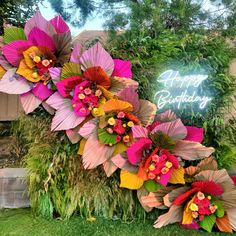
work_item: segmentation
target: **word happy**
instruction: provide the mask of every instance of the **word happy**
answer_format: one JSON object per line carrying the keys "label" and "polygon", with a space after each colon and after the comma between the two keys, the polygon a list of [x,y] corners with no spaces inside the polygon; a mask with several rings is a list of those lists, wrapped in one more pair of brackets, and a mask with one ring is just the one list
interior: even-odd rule
{"label": "word happy", "polygon": [[206,96],[201,96],[197,94],[197,90],[204,80],[206,80],[208,76],[206,75],[194,75],[180,76],[179,71],[167,70],[158,77],[158,81],[162,83],[165,87],[163,90],[159,91],[155,94],[155,100],[157,101],[157,105],[159,109],[163,108],[167,105],[176,105],[177,108],[180,109],[183,103],[193,104],[197,104],[200,109],[204,109],[208,103],[213,99]]}

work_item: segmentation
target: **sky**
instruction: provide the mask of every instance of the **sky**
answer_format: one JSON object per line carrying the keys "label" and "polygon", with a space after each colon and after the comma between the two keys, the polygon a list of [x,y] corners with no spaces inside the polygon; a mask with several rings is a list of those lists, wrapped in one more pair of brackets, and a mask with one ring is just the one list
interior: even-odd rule
{"label": "sky", "polygon": [[[104,19],[100,16],[98,17],[94,17],[87,20],[86,24],[82,27],[78,28],[73,26],[69,24],[71,31],[73,36],[76,36],[81,32],[85,30],[102,30],[102,24],[104,23]],[[42,5],[41,3],[39,7],[42,15],[48,20],[49,20],[58,14],[52,9],[48,0],[44,0]]]}
{"label": "sky", "polygon": [[[102,26],[105,21],[106,20],[102,18],[100,14],[99,16],[91,17],[89,18],[84,26],[79,28],[80,27],[75,27],[70,24],[69,25],[73,36],[77,36],[79,33],[85,30],[102,30],[103,28]],[[45,18],[49,20],[50,19],[57,15],[55,11],[52,9],[50,3],[47,1],[49,0],[44,0],[43,2],[39,7],[42,14]],[[218,9],[210,3],[210,0],[202,0],[202,6],[207,10],[213,10]],[[67,1],[71,1],[69,0],[64,0]],[[196,0],[198,1],[200,0]]]}

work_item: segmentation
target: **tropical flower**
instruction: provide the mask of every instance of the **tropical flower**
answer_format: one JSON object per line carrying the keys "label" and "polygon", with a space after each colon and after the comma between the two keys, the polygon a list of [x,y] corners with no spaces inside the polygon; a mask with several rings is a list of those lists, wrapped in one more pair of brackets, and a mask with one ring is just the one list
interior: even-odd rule
{"label": "tropical flower", "polygon": [[[167,213],[158,217],[157,221],[155,223],[154,227],[158,228],[176,222],[181,223],[182,227],[198,229],[201,228],[209,232],[211,232],[214,226],[223,232],[231,232],[236,229],[236,221],[235,217],[236,207],[236,188],[233,181],[225,169],[221,170],[205,170],[196,175],[193,183],[189,186],[182,187],[169,191],[170,192],[162,197],[166,200],[162,202],[170,209]],[[146,197],[143,202],[148,202]]]}
{"label": "tropical flower", "polygon": [[156,105],[146,100],[140,100],[135,88],[131,86],[117,93],[117,98],[113,98],[105,102],[102,108],[104,112],[104,115],[96,118],[84,124],[78,133],[86,140],[85,143],[81,142],[84,147],[80,149],[79,154],[82,155],[84,167],[90,169],[94,168],[101,164],[104,164],[104,169],[109,177],[117,168],[111,160],[112,157],[124,152],[133,142],[133,137],[132,128],[136,125],[142,125],[147,126],[152,123],[156,112]]}
{"label": "tropical flower", "polygon": [[1,49],[1,53],[0,62],[1,68],[5,69],[5,73],[0,74],[2,78],[0,82],[0,91],[11,94],[19,94],[21,99],[22,105],[26,113],[34,111],[42,102],[46,109],[48,106],[43,102],[53,93],[51,77],[49,71],[53,66],[62,64],[69,60],[71,49],[71,36],[69,28],[60,16],[57,16],[49,21],[45,20],[38,11],[25,25],[24,29],[13,27],[6,28],[4,32],[4,42],[6,43]]}
{"label": "tropical flower", "polygon": [[[185,180],[184,175],[185,171],[180,162],[182,160],[195,160],[204,158],[209,156],[214,152],[213,148],[204,147],[201,143],[203,139],[203,129],[194,127],[184,126],[180,119],[177,119],[174,113],[167,111],[167,112],[160,114],[154,122],[146,128],[135,124],[132,127],[132,133],[135,140],[127,149],[123,155],[120,154],[115,156],[111,159],[114,165],[115,165],[121,169],[120,180],[121,178],[121,187],[132,189],[139,189],[144,185],[145,189],[150,192],[153,192],[169,183],[176,184],[184,184]],[[132,176],[132,182],[130,180]]]}
{"label": "tropical flower", "polygon": [[64,64],[62,68],[51,68],[50,73],[58,91],[47,100],[47,104],[55,109],[56,112],[52,122],[52,130],[67,130],[68,137],[70,138],[73,143],[78,142],[80,138],[78,131],[81,123],[94,117],[98,117],[104,115],[104,111],[100,108],[104,103],[125,88],[132,85],[137,89],[138,83],[132,80],[131,65],[129,61],[119,60],[117,59],[113,60],[109,54],[105,50],[100,43],[98,43],[84,52],[80,44],[76,44],[72,52],[71,58],[70,62]]}

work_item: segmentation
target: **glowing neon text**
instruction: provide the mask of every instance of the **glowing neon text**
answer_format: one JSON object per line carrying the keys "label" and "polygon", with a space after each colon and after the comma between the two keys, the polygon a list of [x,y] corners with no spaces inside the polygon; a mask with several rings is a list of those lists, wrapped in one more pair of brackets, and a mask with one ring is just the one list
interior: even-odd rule
{"label": "glowing neon text", "polygon": [[164,89],[160,91],[156,92],[155,97],[156,102],[159,109],[163,108],[167,105],[176,105],[179,110],[184,102],[185,103],[193,104],[194,103],[198,104],[200,109],[204,109],[208,103],[213,99],[206,96],[201,96],[197,94],[197,90],[203,81],[207,79],[208,75],[196,75],[180,76],[179,71],[167,70],[159,76],[158,81],[164,85]]}

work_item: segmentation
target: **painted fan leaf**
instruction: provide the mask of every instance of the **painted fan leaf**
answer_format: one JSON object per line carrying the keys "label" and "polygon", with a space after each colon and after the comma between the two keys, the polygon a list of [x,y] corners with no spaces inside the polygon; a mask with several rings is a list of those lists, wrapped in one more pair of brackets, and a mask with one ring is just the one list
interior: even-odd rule
{"label": "painted fan leaf", "polygon": [[54,27],[58,34],[59,33],[65,33],[70,32],[70,28],[69,27],[66,23],[61,16],[57,16],[55,17],[49,21]]}
{"label": "painted fan leaf", "polygon": [[206,157],[208,157],[215,151],[214,148],[210,147],[206,147],[199,143],[190,141],[180,140],[181,141],[177,141],[174,149],[173,150],[173,154],[177,155],[175,156],[179,156],[183,159],[188,160],[195,160],[202,159]]}
{"label": "painted fan leaf", "polygon": [[153,180],[148,180],[144,182],[144,186],[147,191],[150,192],[155,192],[163,187],[162,186],[162,185]]}
{"label": "painted fan leaf", "polygon": [[72,144],[78,143],[82,137],[79,135],[78,131],[80,127],[81,126],[78,126],[73,129],[66,130],[66,134],[68,138]]}
{"label": "painted fan leaf", "polygon": [[81,56],[83,52],[83,48],[81,44],[80,43],[76,43],[74,46],[72,53],[71,52],[70,62],[75,63],[79,63],[80,56]]}
{"label": "painted fan leaf", "polygon": [[201,221],[199,221],[199,225],[208,232],[211,232],[214,225],[216,221],[216,217],[213,213],[212,215],[205,215],[203,220]]}
{"label": "painted fan leaf", "polygon": [[13,41],[18,40],[26,40],[26,37],[23,29],[22,28],[12,27],[8,27],[4,29],[4,43],[7,44]]}
{"label": "painted fan leaf", "polygon": [[72,38],[70,32],[66,32],[68,33],[63,33],[57,34],[53,36],[53,40],[56,48],[57,60],[56,59],[57,64],[62,65],[67,62],[68,62],[70,58],[72,42]]}
{"label": "painted fan leaf", "polygon": [[108,160],[109,161],[105,161],[103,164],[103,168],[107,176],[108,177],[109,177],[117,170],[117,166],[115,165],[114,164],[112,161]]}
{"label": "painted fan leaf", "polygon": [[114,69],[112,75],[112,76],[116,76],[126,78],[132,79],[131,62],[129,61],[117,59],[114,59]]}
{"label": "painted fan leaf", "polygon": [[111,92],[114,94],[116,94],[126,88],[131,86],[135,88],[136,89],[138,89],[138,82],[134,81],[134,80],[118,77],[111,77],[111,86],[109,90]]}
{"label": "painted fan leaf", "polygon": [[98,121],[96,117],[95,119],[93,119],[87,122],[80,128],[79,133],[83,138],[88,139],[90,135],[91,136],[95,131],[96,133]]}
{"label": "painted fan leaf", "polygon": [[85,169],[91,169],[95,168],[99,165],[104,163],[105,162],[110,159],[111,156],[114,151],[115,147],[114,146],[112,147],[101,144],[98,140],[95,133],[95,135],[91,135],[88,139],[85,145],[82,158],[83,158],[83,165]]}
{"label": "painted fan leaf", "polygon": [[49,73],[50,71],[51,78],[54,84],[56,85],[58,81],[59,82],[60,80],[61,68],[59,67],[51,67],[53,68],[49,68]]}
{"label": "painted fan leaf", "polygon": [[68,104],[69,102],[69,100],[71,104],[71,101],[68,99],[63,98],[58,92],[56,92],[46,100],[46,103],[53,108],[57,110],[64,105],[65,99]]}
{"label": "painted fan leaf", "polygon": [[222,170],[215,170],[217,171],[211,170],[205,170],[201,171],[198,175],[195,176],[195,179],[200,181],[202,180],[213,181],[218,184],[219,184],[223,187],[224,191],[225,192],[229,192],[233,190],[234,190],[234,183],[232,179],[230,177],[228,173],[225,169],[220,169]]}
{"label": "painted fan leaf", "polygon": [[70,63],[65,63],[62,68],[61,73],[61,79],[64,79],[71,76],[77,76],[81,75],[81,71],[80,66],[81,65],[73,63],[69,62]]}
{"label": "painted fan leaf", "polygon": [[141,202],[142,206],[146,206],[151,208],[155,207],[156,208],[164,207],[164,204],[162,199],[163,197],[166,193],[162,190],[161,189],[156,192],[151,192],[146,196],[142,196],[140,200],[140,204]]}
{"label": "painted fan leaf", "polygon": [[233,231],[231,227],[229,219],[226,213],[224,216],[225,217],[217,218],[216,221],[216,225],[221,232],[233,233]]}
{"label": "painted fan leaf", "polygon": [[150,212],[153,208],[154,207],[150,207],[144,204],[143,204],[141,199],[144,197],[145,197],[150,193],[143,187],[141,187],[141,188],[137,190],[137,196],[139,200],[140,203],[146,212]]}
{"label": "painted fan leaf", "polygon": [[120,111],[124,111],[131,112],[133,110],[133,106],[129,103],[125,101],[123,101],[116,99],[111,99],[107,101],[102,107],[103,110],[108,113],[109,112]]}
{"label": "painted fan leaf", "polygon": [[41,100],[36,97],[33,93],[29,92],[29,93],[24,94],[20,96],[20,100],[23,108],[26,114],[33,112],[35,109],[39,107],[39,106],[42,102]]}
{"label": "painted fan leaf", "polygon": [[156,126],[152,131],[151,134],[153,134],[158,131],[160,131],[165,134],[166,134],[170,137],[175,141],[177,140],[181,140],[185,138],[187,134],[187,130],[180,119],[177,119],[177,120],[169,122],[166,122]]}
{"label": "painted fan leaf", "polygon": [[171,206],[168,212],[160,216],[159,216],[154,225],[155,228],[160,228],[167,225],[179,222],[181,222],[182,218],[182,214],[183,210],[181,206],[177,206],[173,205],[174,206]]}
{"label": "painted fan leaf", "polygon": [[[55,131],[72,129],[79,125],[80,124],[84,121],[85,117],[78,117],[74,112],[71,102],[72,101],[68,99],[64,99],[64,101],[61,107],[56,111],[55,116],[54,116],[52,121],[51,130]],[[49,105],[51,104],[47,102]]]}
{"label": "painted fan leaf", "polygon": [[33,16],[33,17],[26,22],[24,29],[25,35],[28,36],[31,31],[34,27],[36,27],[40,29],[46,33],[50,36],[52,37],[55,33],[56,35],[56,31],[52,24],[43,17],[39,11],[37,11]]}
{"label": "painted fan leaf", "polygon": [[135,174],[122,170],[121,169],[120,176],[120,187],[125,188],[131,189],[132,190],[136,190],[142,187],[144,181]]}
{"label": "painted fan leaf", "polygon": [[110,77],[114,69],[114,64],[113,60],[109,54],[109,53],[105,51],[105,50],[99,42],[92,47],[87,50],[81,55],[80,60],[82,70],[84,71],[88,68],[96,66],[100,66],[106,73]]}
{"label": "painted fan leaf", "polygon": [[100,142],[100,143],[110,145],[110,144],[113,145],[117,143],[116,138],[117,135],[114,133],[111,134],[106,131],[107,130],[102,129],[98,129],[98,138]]}
{"label": "painted fan leaf", "polygon": [[131,105],[132,103],[133,108],[133,112],[138,112],[140,108],[139,97],[137,92],[135,88],[131,86],[129,87],[124,89],[117,94],[118,98],[122,100],[130,103]]}
{"label": "painted fan leaf", "polygon": [[114,156],[113,156],[111,160],[117,167],[131,173],[136,173],[138,170],[138,168],[130,164],[127,160],[127,158],[124,158],[123,155],[119,154],[118,154]]}
{"label": "painted fan leaf", "polygon": [[22,77],[18,75],[15,73],[16,69],[14,67],[13,69],[9,69],[0,80],[0,92],[2,92],[10,94],[22,94],[28,92],[32,89],[32,84],[28,82]]}
{"label": "painted fan leaf", "polygon": [[134,125],[132,128],[133,139],[134,138],[148,138],[148,131],[145,127],[137,125]]}
{"label": "painted fan leaf", "polygon": [[49,48],[51,52],[54,52],[55,50],[55,45],[52,39],[48,34],[36,27],[34,27],[31,31],[28,36],[28,40],[32,41],[34,45],[41,46],[43,46]]}
{"label": "painted fan leaf", "polygon": [[12,43],[7,44],[2,47],[2,52],[3,54],[6,58],[9,63],[16,67],[18,67],[20,62],[23,58],[23,52],[28,49],[28,48],[32,46],[32,42],[31,42],[24,40],[18,40],[14,41],[10,42]]}
{"label": "painted fan leaf", "polygon": [[55,110],[44,101],[42,103],[43,108],[51,115],[54,115],[55,114]]}
{"label": "painted fan leaf", "polygon": [[171,172],[171,176],[169,180],[169,183],[176,184],[185,184],[184,173],[184,169],[185,168],[181,167],[177,169],[173,169],[172,174]]}
{"label": "painted fan leaf", "polygon": [[166,111],[157,115],[157,120],[163,122],[169,122],[173,121],[177,119],[176,115],[173,111],[169,110]]}
{"label": "painted fan leaf", "polygon": [[49,89],[47,85],[45,85],[41,82],[38,82],[40,83],[36,83],[38,84],[31,90],[34,95],[42,101],[43,101],[49,97],[53,94],[53,90]]}
{"label": "painted fan leaf", "polygon": [[200,143],[203,141],[204,135],[204,130],[203,128],[199,128],[190,126],[185,126],[187,130],[187,137],[186,135],[185,140],[197,142],[201,142]]}
{"label": "painted fan leaf", "polygon": [[179,196],[183,194],[189,190],[190,188],[191,187],[183,186],[185,187],[181,187],[174,189],[171,190],[163,196],[163,199],[165,206],[170,207],[172,205],[174,200]]}
{"label": "painted fan leaf", "polygon": [[232,209],[227,209],[227,215],[231,226],[234,231],[236,231],[236,208],[230,208]]}
{"label": "painted fan leaf", "polygon": [[151,124],[154,120],[154,119],[157,109],[156,105],[146,100],[144,100],[140,99],[139,102],[140,102],[140,106],[139,111],[134,114],[139,118],[140,122],[141,120],[142,125],[147,126]]}

